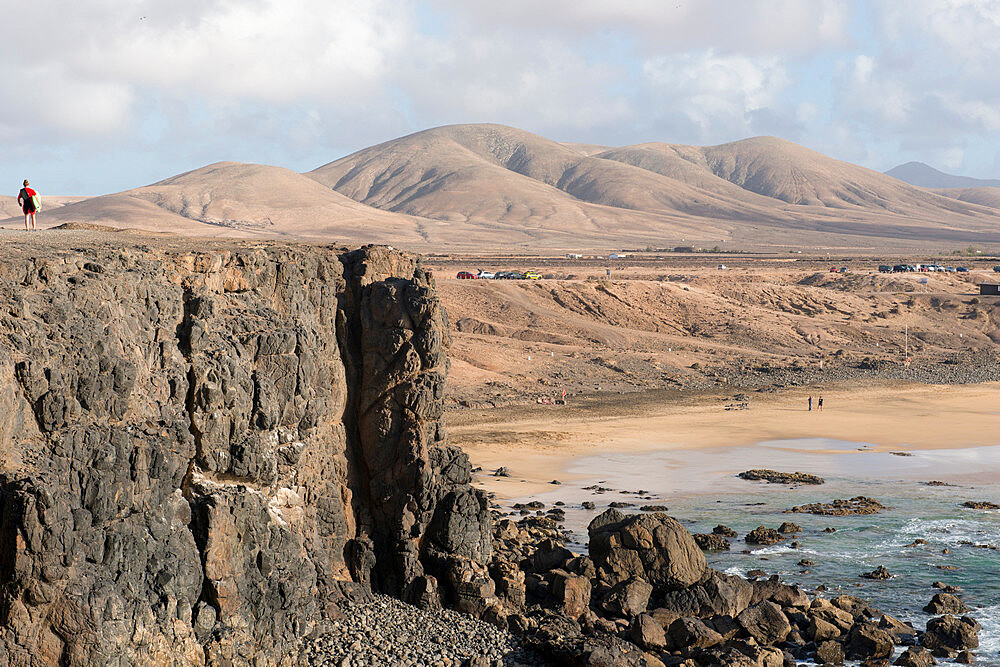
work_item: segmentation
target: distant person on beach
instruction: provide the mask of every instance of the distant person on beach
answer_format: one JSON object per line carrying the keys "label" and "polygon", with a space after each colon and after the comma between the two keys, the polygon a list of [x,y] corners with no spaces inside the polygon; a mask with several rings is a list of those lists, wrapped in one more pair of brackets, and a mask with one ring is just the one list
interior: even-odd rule
{"label": "distant person on beach", "polygon": [[23,182],[23,187],[19,192],[17,200],[25,216],[25,231],[29,230],[29,220],[30,222],[30,230],[35,230],[35,215],[39,207],[39,197],[37,192],[33,189],[29,187],[29,182],[26,178]]}
{"label": "distant person on beach", "polygon": [[812,396],[809,396],[808,399],[808,411],[812,411],[812,408],[813,400]]}
{"label": "distant person on beach", "polygon": [[821,395],[818,399],[818,411],[822,411],[823,409],[823,398]]}

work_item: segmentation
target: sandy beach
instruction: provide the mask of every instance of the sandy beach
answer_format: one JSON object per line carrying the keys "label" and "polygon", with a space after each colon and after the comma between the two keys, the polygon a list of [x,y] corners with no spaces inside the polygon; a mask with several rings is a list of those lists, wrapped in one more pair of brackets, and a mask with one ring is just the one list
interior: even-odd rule
{"label": "sandy beach", "polygon": [[[499,409],[455,411],[448,414],[450,438],[467,452],[475,466],[481,466],[480,485],[502,498],[520,497],[552,490],[551,480],[573,480],[570,470],[573,461],[598,454],[710,449],[743,446],[765,441],[817,438],[866,443],[876,452],[965,448],[1000,444],[1000,383],[972,385],[899,385],[831,388],[795,388],[773,393],[749,393],[749,409],[725,409],[743,402],[734,398],[735,393],[703,393],[692,396],[666,392],[591,398],[568,406],[525,405]],[[500,466],[508,467],[511,477],[493,477],[490,473]],[[817,411],[818,396],[824,397],[824,411]],[[807,398],[814,396],[813,412],[807,411]]]}

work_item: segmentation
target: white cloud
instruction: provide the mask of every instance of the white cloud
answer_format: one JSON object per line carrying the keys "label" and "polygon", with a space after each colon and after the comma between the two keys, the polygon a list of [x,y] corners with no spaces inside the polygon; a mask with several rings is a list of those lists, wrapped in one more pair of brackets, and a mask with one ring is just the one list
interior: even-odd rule
{"label": "white cloud", "polygon": [[[29,3],[18,11],[18,24],[44,26],[41,35],[33,30],[13,30],[4,58],[5,82],[30,71],[33,89],[44,89],[45,94],[22,104],[19,112],[56,128],[105,132],[125,122],[133,96],[145,88],[164,94],[278,103],[367,97],[382,93],[382,88],[407,40],[409,13],[397,4],[381,0],[246,0],[240,3],[228,0],[186,1],[167,3],[146,0],[124,5],[103,0],[66,5],[49,1]],[[52,105],[58,99],[72,100],[72,104]]]}
{"label": "white cloud", "polygon": [[648,60],[643,64],[643,77],[649,82],[652,94],[666,106],[686,116],[706,138],[719,130],[732,134],[751,130],[751,113],[776,105],[779,95],[790,83],[782,61],[777,57],[753,58],[742,56],[720,56],[711,51],[701,53],[659,57]]}
{"label": "white cloud", "polygon": [[894,71],[884,69],[875,58],[866,54],[860,54],[855,57],[842,80],[842,106],[854,114],[873,115],[876,122],[897,123],[905,122],[909,116],[914,103],[913,94],[904,81],[900,80]]}
{"label": "white cloud", "polygon": [[7,156],[89,154],[102,151],[124,180],[134,178],[129,162],[155,162],[158,171],[223,159],[249,159],[306,169],[362,146],[435,125],[457,122],[504,122],[557,139],[617,143],[654,140],[715,144],[753,134],[777,134],[844,158],[883,168],[906,159],[938,159],[943,166],[993,165],[1000,122],[1000,90],[994,78],[1000,67],[1000,3],[995,0],[934,0],[851,2],[836,0],[542,0],[475,2],[464,0],[182,0],[85,1],[34,0],[7,13],[38,30],[10,30],[0,64],[0,135]]}
{"label": "white cloud", "polygon": [[76,76],[66,68],[55,63],[17,67],[0,66],[0,74],[9,93],[0,104],[0,123],[29,130],[27,134],[35,134],[31,130],[40,126],[46,127],[63,135],[85,132],[109,133],[121,129],[128,121],[128,114],[134,97],[129,86],[111,80],[94,80]]}
{"label": "white cloud", "polygon": [[515,0],[470,3],[466,0],[436,0],[435,4],[454,12],[458,16],[487,26],[510,25],[521,31],[564,31],[604,33],[610,30],[621,31],[639,40],[646,50],[660,53],[712,48],[726,52],[774,53],[779,52],[807,53],[821,48],[847,43],[850,7],[835,0],[714,0],[710,2],[695,0],[630,0],[626,2],[609,2],[605,0]]}
{"label": "white cloud", "polygon": [[422,116],[439,118],[443,122],[496,121],[542,131],[562,132],[579,131],[628,121],[635,114],[626,98],[608,90],[628,75],[622,68],[603,63],[587,63],[570,44],[554,39],[539,43],[533,49],[525,49],[523,41],[512,35],[500,32],[470,36],[462,35],[445,42],[433,39],[418,40],[414,45],[414,55],[398,75],[399,86],[406,88],[415,111]]}
{"label": "white cloud", "polygon": [[956,147],[945,149],[940,155],[939,161],[947,168],[952,169],[957,169],[962,165],[965,153],[964,149]]}

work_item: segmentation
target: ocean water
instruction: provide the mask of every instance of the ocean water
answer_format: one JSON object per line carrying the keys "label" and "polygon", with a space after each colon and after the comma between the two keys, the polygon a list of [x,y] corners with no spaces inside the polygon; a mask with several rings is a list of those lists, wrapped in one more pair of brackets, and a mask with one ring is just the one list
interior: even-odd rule
{"label": "ocean water", "polygon": [[[817,586],[824,585],[826,598],[846,593],[867,599],[881,610],[923,628],[929,616],[920,610],[938,590],[930,586],[936,580],[962,588],[960,596],[983,627],[977,657],[980,665],[1000,665],[1000,551],[966,544],[1000,547],[1000,512],[962,508],[964,500],[1000,502],[1000,446],[962,449],[913,451],[911,457],[876,451],[867,443],[811,439],[766,442],[750,447],[595,456],[577,460],[569,470],[576,480],[532,498],[550,505],[558,500],[565,503],[566,525],[572,533],[571,549],[586,552],[586,524],[613,501],[635,504],[621,511],[637,511],[642,504],[662,504],[693,533],[708,533],[719,523],[733,528],[741,536],[731,539],[732,551],[706,555],[710,567],[735,575],[757,568],[805,588],[812,596]],[[874,497],[889,508],[876,515],[833,517],[784,512],[792,506],[862,495]],[[827,479],[824,485],[790,487],[738,479],[735,473],[750,468],[811,472]],[[760,524],[776,529],[784,520],[800,524],[802,532],[768,548],[747,546],[741,537]],[[884,565],[895,577],[885,581],[871,581],[858,576]],[[583,488],[596,484],[613,490],[599,492]],[[597,504],[595,511],[581,508],[585,499]],[[925,481],[944,481],[951,486],[928,486]],[[800,559],[814,560],[815,566],[798,566]],[[927,544],[912,545],[919,538]]]}

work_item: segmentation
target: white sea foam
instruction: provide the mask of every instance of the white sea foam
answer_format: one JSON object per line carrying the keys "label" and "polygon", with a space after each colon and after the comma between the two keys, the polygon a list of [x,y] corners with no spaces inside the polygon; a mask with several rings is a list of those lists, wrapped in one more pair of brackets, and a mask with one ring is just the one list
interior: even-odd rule
{"label": "white sea foam", "polygon": [[940,519],[936,520],[918,519],[911,519],[899,529],[899,535],[907,537],[918,537],[951,546],[955,546],[964,541],[978,543],[995,543],[1000,542],[1000,521],[992,525],[979,520],[963,519]]}
{"label": "white sea foam", "polygon": [[980,635],[980,647],[976,652],[980,658],[980,664],[1000,664],[1000,603],[973,611],[970,615],[974,617],[983,626]]}

